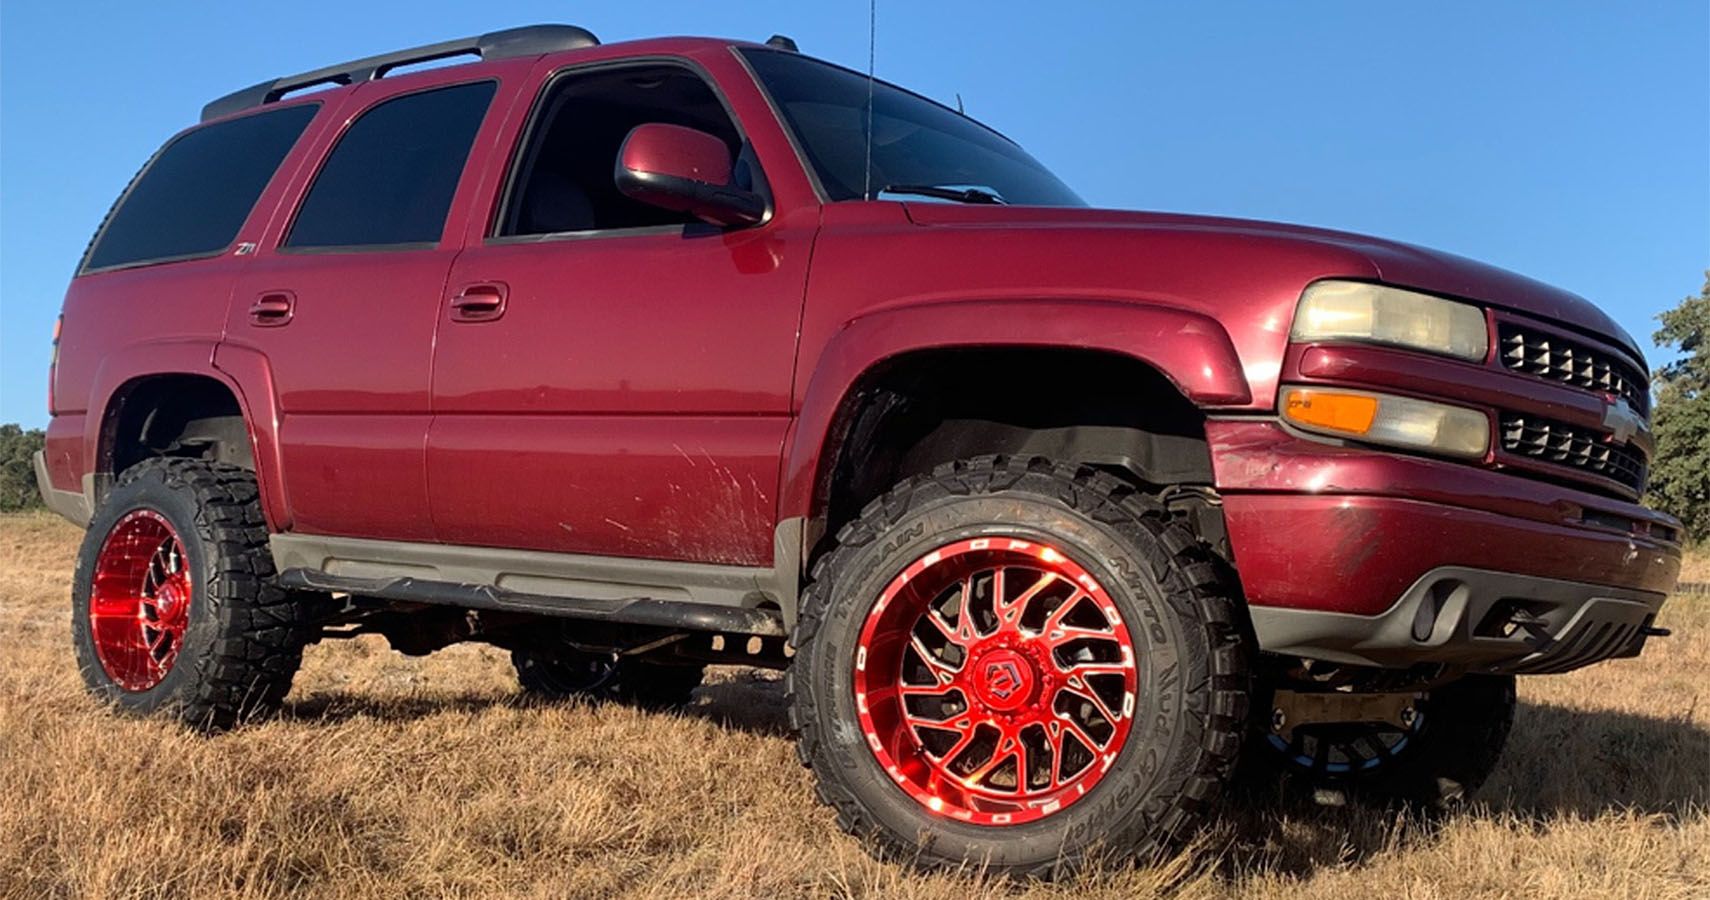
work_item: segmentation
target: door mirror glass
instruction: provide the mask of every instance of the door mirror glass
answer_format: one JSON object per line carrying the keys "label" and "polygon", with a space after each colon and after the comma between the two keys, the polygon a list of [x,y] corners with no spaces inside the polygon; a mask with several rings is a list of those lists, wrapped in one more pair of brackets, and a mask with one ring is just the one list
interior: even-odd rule
{"label": "door mirror glass", "polygon": [[707,222],[722,226],[751,225],[763,219],[766,204],[759,194],[733,185],[733,162],[725,142],[714,136],[691,128],[663,123],[648,123],[632,128],[619,150],[615,176],[617,188],[629,198],[661,208],[689,213]]}

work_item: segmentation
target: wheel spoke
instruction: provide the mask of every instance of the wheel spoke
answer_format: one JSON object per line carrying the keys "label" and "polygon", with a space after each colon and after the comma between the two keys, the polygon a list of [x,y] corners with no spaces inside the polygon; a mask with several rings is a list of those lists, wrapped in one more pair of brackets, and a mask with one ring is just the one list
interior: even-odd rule
{"label": "wheel spoke", "polygon": [[999,569],[1000,577],[996,584],[995,592],[1000,629],[1018,634],[1024,633],[1021,624],[1028,608],[1041,592],[1057,581],[1058,577],[1054,572],[1045,572],[1013,600],[1004,602],[1006,580],[1002,579],[1003,573],[1014,570],[1006,569]]}
{"label": "wheel spoke", "polygon": [[1064,755],[1066,730],[1060,726],[1046,728],[1046,736],[1052,755],[1049,790],[1056,790],[1062,783],[1062,771],[1064,764]]}
{"label": "wheel spoke", "polygon": [[1065,732],[1073,736],[1090,753],[1096,755],[1102,750],[1104,745],[1096,741],[1076,722],[1072,718],[1060,715],[1058,721],[1062,723]]}
{"label": "wheel spoke", "polygon": [[971,608],[974,597],[973,590],[974,575],[970,574],[962,582],[962,596],[957,619],[957,643],[964,647],[969,647],[978,636],[975,630]]}
{"label": "wheel spoke", "polygon": [[991,774],[1005,762],[1012,758],[1019,758],[1019,742],[1006,732],[999,740],[997,746],[988,760],[962,779],[968,785],[985,789],[982,780]]}
{"label": "wheel spoke", "polygon": [[1087,686],[1084,690],[1073,687],[1064,687],[1059,691],[1059,695],[1066,694],[1092,704],[1097,712],[1109,723],[1113,725],[1120,719],[1120,713],[1110,709],[1096,691]]}
{"label": "wheel spoke", "polygon": [[1042,633],[1040,638],[1045,645],[1053,650],[1061,649],[1078,641],[1094,641],[1104,643],[1117,643],[1116,637],[1112,632],[1095,630],[1070,626],[1062,626],[1056,629]]}
{"label": "wheel spoke", "polygon": [[[1044,635],[1049,639],[1059,631],[1071,628],[1073,626],[1064,626],[1063,622],[1067,615],[1078,605],[1080,601],[1088,596],[1085,590],[1077,584],[1075,591],[1049,615],[1040,629],[1040,633]],[[1073,629],[1078,631],[1082,629]]]}
{"label": "wheel spoke", "polygon": [[905,683],[899,683],[896,690],[903,697],[930,697],[941,698],[946,697],[961,690],[959,686],[953,683],[947,683],[931,685],[913,685]]}
{"label": "wheel spoke", "polygon": [[925,646],[917,635],[910,633],[910,645],[914,652],[935,674],[935,678],[941,682],[947,682],[958,672],[960,667],[951,667]]}
{"label": "wheel spoke", "polygon": [[1059,663],[1059,669],[1073,676],[1078,676],[1083,679],[1090,676],[1111,675],[1125,675],[1132,670],[1128,664],[1117,662],[1087,661],[1075,661],[1066,665]]}
{"label": "wheel spoke", "polygon": [[[969,642],[963,638],[960,627],[949,625],[935,609],[929,607],[921,618],[931,624],[943,637],[949,643],[965,650]],[[964,606],[964,612],[959,618],[965,622],[966,618]]]}
{"label": "wheel spoke", "polygon": [[964,719],[958,724],[964,727],[949,726],[944,728],[945,723],[938,723],[928,724],[924,727],[937,728],[942,731],[951,731],[958,735],[956,742],[941,755],[933,755],[922,746],[922,751],[928,754],[941,763],[947,764],[951,762],[971,744],[975,738],[976,730],[969,720]]}
{"label": "wheel spoke", "polygon": [[1031,772],[1034,752],[1025,740],[1021,740],[1018,735],[1016,757],[1017,767],[1016,788],[1014,792],[1018,795],[1024,795],[1030,792]]}

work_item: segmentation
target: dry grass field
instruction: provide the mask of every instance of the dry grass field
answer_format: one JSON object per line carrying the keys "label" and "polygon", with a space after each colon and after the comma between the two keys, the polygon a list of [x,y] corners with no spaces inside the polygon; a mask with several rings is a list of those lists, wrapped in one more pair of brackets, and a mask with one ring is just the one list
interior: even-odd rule
{"label": "dry grass field", "polygon": [[1661,623],[1676,631],[1639,659],[1609,663],[1567,676],[1523,680],[1517,736],[1478,806],[1435,827],[1362,810],[1323,811],[1265,803],[1229,813],[1192,852],[1161,868],[1111,867],[1059,885],[1009,885],[975,871],[925,877],[868,859],[817,804],[786,736],[780,687],[768,674],[723,670],[682,713],[650,714],[613,706],[520,703],[507,660],[490,649],[463,645],[422,660],[405,658],[370,638],[313,646],[282,718],[215,738],[195,736],[163,722],[120,719],[96,708],[81,692],[68,648],[69,581],[77,531],[43,514],[0,519],[0,897],[410,896],[641,897],[1183,897],[1707,897],[1710,885],[1710,597],[1676,597]]}

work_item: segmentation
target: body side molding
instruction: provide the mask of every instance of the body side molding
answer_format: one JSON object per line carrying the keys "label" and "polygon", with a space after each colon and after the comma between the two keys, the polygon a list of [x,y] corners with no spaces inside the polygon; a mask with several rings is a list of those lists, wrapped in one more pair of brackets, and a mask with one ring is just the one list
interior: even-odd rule
{"label": "body side molding", "polygon": [[756,634],[781,634],[795,622],[798,560],[782,549],[799,546],[800,520],[782,522],[774,536],[781,553],[773,568],[749,567],[297,534],[273,534],[269,541],[276,566],[286,586],[381,598],[530,612]]}

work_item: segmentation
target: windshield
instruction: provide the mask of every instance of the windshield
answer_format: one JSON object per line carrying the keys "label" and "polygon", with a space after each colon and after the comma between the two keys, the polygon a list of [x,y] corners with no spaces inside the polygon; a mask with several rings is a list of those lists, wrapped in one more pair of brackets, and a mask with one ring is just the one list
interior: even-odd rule
{"label": "windshield", "polygon": [[[747,47],[741,51],[775,105],[830,201],[862,199],[867,191],[876,196],[888,187],[922,187],[975,188],[994,194],[1004,203],[1047,206],[1085,206],[1076,194],[1013,142],[960,113],[883,82],[873,83],[871,178],[865,177],[868,82],[866,76],[793,53]],[[895,192],[919,197],[917,189]]]}

